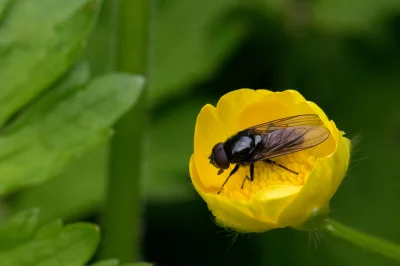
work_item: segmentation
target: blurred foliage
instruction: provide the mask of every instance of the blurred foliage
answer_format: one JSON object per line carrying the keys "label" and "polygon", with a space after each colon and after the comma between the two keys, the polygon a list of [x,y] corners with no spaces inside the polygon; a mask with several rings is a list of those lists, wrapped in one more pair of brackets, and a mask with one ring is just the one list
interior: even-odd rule
{"label": "blurred foliage", "polygon": [[7,158],[0,166],[0,194],[5,194],[25,186],[41,182],[59,173],[67,162],[91,148],[106,140],[110,134],[110,125],[134,103],[140,94],[143,81],[142,77],[133,77],[127,74],[110,74],[94,80],[87,84],[85,82],[87,77],[86,70],[78,69],[76,74],[72,76],[59,86],[51,90],[25,109],[24,113],[19,116],[4,129],[0,142],[0,157]]}
{"label": "blurred foliage", "polygon": [[[58,265],[73,266],[78,266],[83,265],[90,260],[94,253],[98,244],[100,237],[100,233],[98,227],[88,223],[77,223],[64,226],[60,220],[56,220],[48,223],[43,226],[39,226],[39,209],[30,209],[19,213],[12,217],[4,224],[0,228],[0,264],[6,266]],[[151,266],[151,264],[141,263],[120,264],[118,260],[111,259],[93,264],[91,266]]]}
{"label": "blurred foliage", "polygon": [[[246,25],[240,18],[237,20],[229,19],[230,23],[226,23],[230,12],[239,6],[240,1],[236,0],[208,0],[199,2],[174,0],[176,1],[160,1],[156,3],[156,9],[154,13],[154,31],[152,35],[152,53],[150,61],[150,73],[151,77],[149,81],[150,101],[154,104],[182,93],[197,82],[207,79],[232,52],[236,47],[238,43],[245,36]],[[195,12],[188,11],[195,10]]]}
{"label": "blurred foliage", "polygon": [[[222,94],[241,87],[268,88],[274,90],[297,89],[308,99],[317,103],[349,137],[362,136],[347,177],[332,201],[332,217],[364,231],[400,243],[398,194],[400,183],[397,164],[400,153],[400,89],[400,1],[394,0],[337,1],[333,0],[303,1],[288,1],[276,0],[239,2],[222,0],[197,2],[175,0],[171,1],[157,1],[150,58],[151,128],[149,134],[148,158],[144,186],[147,203],[145,227],[145,259],[161,265],[354,265],[395,265],[390,261],[320,234],[299,232],[288,229],[277,230],[261,235],[240,236],[230,249],[232,238],[227,233],[217,234],[220,230],[211,221],[205,205],[192,188],[188,172],[188,163],[193,147],[193,132],[197,114],[204,103],[215,103]],[[26,208],[39,207],[43,214],[35,219],[42,225],[58,218],[73,220],[87,218],[97,222],[106,190],[107,144],[79,157],[58,176],[42,184],[22,190],[8,199],[12,214]],[[0,91],[0,117],[4,120],[61,76],[72,62],[75,55],[72,48],[67,59],[56,53],[59,66],[56,70],[50,59],[24,57],[18,61],[2,58],[3,66],[0,71],[4,85]],[[106,6],[100,15],[100,20],[90,37],[81,61],[89,61],[93,77],[101,76],[108,71],[112,13]],[[79,48],[91,19],[75,19],[71,19],[71,28],[65,27],[62,45]],[[9,38],[2,37],[0,58],[12,56],[14,47],[39,47],[38,43],[13,45]],[[1,136],[14,127],[28,127],[22,116],[18,116],[2,132]],[[18,164],[21,172],[35,162],[31,156]],[[58,38],[48,40],[45,35],[31,40],[56,45]],[[13,105],[6,110],[2,108],[8,100],[4,92],[13,93]],[[6,7],[12,1],[0,1],[0,9]],[[7,36],[6,31],[1,23],[0,36]],[[91,13],[86,9],[78,9],[76,14]],[[79,76],[81,80],[90,78],[81,71]],[[73,37],[80,40],[69,40],[70,31],[75,31]],[[117,265],[115,260],[98,265]],[[51,175],[36,175],[44,181]],[[30,237],[22,234],[14,242]],[[6,164],[1,156],[0,169]],[[7,179],[9,175],[1,174],[0,179]],[[30,91],[24,94],[17,88]],[[6,13],[0,11],[3,21]],[[46,24],[47,29],[53,29],[52,25]],[[51,59],[53,52],[47,52]]]}
{"label": "blurred foliage", "polygon": [[[177,201],[193,199],[195,195],[195,191],[191,188],[190,179],[188,175],[188,160],[192,152],[192,146],[194,131],[194,126],[198,112],[208,99],[200,96],[195,99],[189,99],[181,101],[164,108],[159,111],[155,110],[153,115],[151,131],[149,134],[149,150],[151,154],[148,162],[149,166],[144,185],[145,192],[149,200],[156,202]],[[168,136],[165,135],[168,131]]]}
{"label": "blurred foliage", "polygon": [[119,264],[118,260],[106,260],[104,261],[98,262],[91,265],[92,266],[126,266],[152,266],[151,264],[147,263],[129,263]]}
{"label": "blurred foliage", "polygon": [[104,196],[106,192],[106,166],[100,163],[105,162],[107,158],[106,153],[106,148],[103,144],[101,147],[96,148],[84,155],[79,159],[71,163],[63,173],[48,181],[41,185],[25,189],[20,193],[14,196],[12,204],[14,209],[21,210],[35,207],[41,209],[40,224],[62,217],[67,220],[76,219],[94,214],[97,210],[101,209]]}
{"label": "blurred foliage", "polygon": [[0,249],[0,264],[5,266],[42,265],[52,265],[61,263],[67,266],[77,266],[82,265],[90,259],[94,252],[99,241],[99,229],[93,225],[86,223],[79,223],[63,227],[61,221],[55,221],[38,228],[38,217],[39,213],[37,209],[25,211],[14,216],[1,228]]}
{"label": "blurred foliage", "polygon": [[358,0],[349,2],[344,0],[333,1],[331,0],[319,0],[310,6],[314,25],[321,29],[347,35],[354,34],[356,35],[360,33],[365,34],[370,34],[376,31],[385,30],[384,25],[388,17],[397,15],[400,11],[400,3],[396,0],[372,1],[370,0],[366,1]]}
{"label": "blurred foliage", "polygon": [[46,88],[66,71],[76,59],[78,53],[83,47],[83,41],[95,22],[99,8],[99,0],[73,0],[66,2],[43,0],[33,2],[26,0],[17,0],[13,1],[2,1],[0,8],[1,21],[0,32],[0,59],[2,63],[0,69],[0,78],[3,82],[0,93],[0,123],[2,123],[20,108]]}
{"label": "blurred foliage", "polygon": [[[134,105],[141,93],[144,83],[144,77],[121,73],[108,73],[92,79],[88,64],[81,64],[68,71],[75,62],[92,27],[95,23],[100,9],[100,0],[90,1],[75,0],[66,2],[43,0],[35,1],[18,0],[0,2],[1,23],[0,28],[0,57],[3,61],[0,75],[5,81],[0,92],[0,124],[1,128],[0,143],[0,195],[4,196],[28,186],[41,183],[61,173],[69,162],[107,140],[112,132],[111,128],[118,118]],[[83,265],[93,256],[99,241],[99,230],[95,225],[87,223],[77,223],[63,228],[59,221],[46,223],[38,215],[38,208],[17,213],[6,222],[0,230],[0,265]],[[2,210],[2,216],[7,211]]]}

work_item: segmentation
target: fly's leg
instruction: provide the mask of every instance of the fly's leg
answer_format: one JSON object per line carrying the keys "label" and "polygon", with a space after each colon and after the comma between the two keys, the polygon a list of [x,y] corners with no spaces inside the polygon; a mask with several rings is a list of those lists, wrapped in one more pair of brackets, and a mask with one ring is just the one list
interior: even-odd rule
{"label": "fly's leg", "polygon": [[274,165],[278,165],[277,166],[286,170],[294,174],[298,175],[298,173],[280,164],[268,159],[264,160],[264,162]]}
{"label": "fly's leg", "polygon": [[224,182],[221,187],[219,191],[218,192],[219,195],[222,190],[224,186],[228,181],[232,175],[236,173],[239,168],[240,165],[238,164],[237,163],[232,171],[231,171],[229,175]]}
{"label": "fly's leg", "polygon": [[252,182],[254,179],[254,163],[251,163],[250,166],[250,179],[248,179]]}
{"label": "fly's leg", "polygon": [[243,180],[241,187],[242,190],[244,186],[244,184],[246,179],[252,182],[254,179],[254,163],[251,163],[250,166],[250,177],[247,176],[247,174]]}

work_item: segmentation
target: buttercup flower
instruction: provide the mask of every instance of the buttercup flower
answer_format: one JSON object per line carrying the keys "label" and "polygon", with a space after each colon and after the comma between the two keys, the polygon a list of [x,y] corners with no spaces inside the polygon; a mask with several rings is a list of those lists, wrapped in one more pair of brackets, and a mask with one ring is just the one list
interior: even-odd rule
{"label": "buttercup flower", "polygon": [[[316,215],[325,217],[329,211],[329,202],[343,180],[349,164],[351,143],[336,126],[315,103],[308,101],[297,91],[291,90],[280,92],[273,92],[265,90],[240,89],[224,95],[219,101],[216,107],[208,104],[203,107],[198,116],[195,129],[194,142],[194,152],[190,159],[190,174],[194,187],[207,204],[219,225],[241,232],[261,232],[277,228],[290,227],[302,229],[308,229],[311,221]],[[317,114],[322,121],[324,125],[330,132],[329,137],[322,143],[309,149],[275,158],[274,161],[298,173],[294,174],[280,167],[262,162],[255,163],[254,178],[252,182],[246,180],[242,189],[242,182],[249,173],[249,166],[241,167],[229,180],[218,195],[225,180],[234,167],[233,163],[222,174],[218,175],[218,169],[210,163],[209,157],[215,144],[223,142],[240,131],[252,126],[277,119],[303,114]]]}

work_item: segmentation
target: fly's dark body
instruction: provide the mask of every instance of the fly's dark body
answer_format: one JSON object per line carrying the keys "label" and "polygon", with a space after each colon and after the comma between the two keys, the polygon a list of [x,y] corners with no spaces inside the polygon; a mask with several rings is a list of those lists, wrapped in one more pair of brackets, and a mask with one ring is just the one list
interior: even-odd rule
{"label": "fly's dark body", "polygon": [[303,136],[296,136],[295,129],[291,128],[286,129],[280,129],[272,132],[266,135],[262,135],[248,134],[244,132],[241,132],[230,138],[224,143],[224,149],[231,164],[235,164],[246,165],[259,160],[258,154],[262,151],[267,152],[279,148],[280,140],[289,138],[289,136],[293,136],[291,145],[300,145],[303,141]]}
{"label": "fly's dark body", "polygon": [[225,141],[224,145],[224,149],[227,155],[228,159],[231,164],[236,164],[245,165],[251,162],[251,156],[257,147],[257,146],[261,144],[262,136],[260,135],[245,134],[245,135],[238,134]]}
{"label": "fly's dark body", "polygon": [[228,169],[231,164],[236,164],[234,168],[221,186],[219,193],[232,175],[237,172],[240,166],[250,165],[250,176],[245,177],[242,184],[242,189],[246,179],[254,181],[254,163],[260,161],[276,165],[297,175],[297,173],[280,164],[273,161],[270,159],[280,156],[289,154],[307,149],[315,146],[321,143],[327,139],[329,135],[329,130],[321,126],[322,122],[317,115],[311,114],[283,118],[251,127],[239,132],[222,143],[218,143],[213,147],[212,152],[209,158],[211,163],[219,170],[218,174],[223,173],[223,170]]}

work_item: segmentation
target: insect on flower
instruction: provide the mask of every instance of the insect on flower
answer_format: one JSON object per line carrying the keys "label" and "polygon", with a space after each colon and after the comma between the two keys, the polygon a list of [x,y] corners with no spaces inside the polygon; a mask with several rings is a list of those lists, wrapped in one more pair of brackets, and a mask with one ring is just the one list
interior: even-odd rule
{"label": "insect on flower", "polygon": [[218,193],[219,194],[232,175],[236,173],[240,166],[245,166],[249,165],[250,170],[250,174],[244,178],[241,186],[242,190],[246,179],[250,181],[254,181],[254,165],[257,161],[275,165],[297,175],[298,173],[272,160],[273,158],[305,150],[320,144],[328,138],[330,133],[328,129],[324,128],[321,119],[315,114],[304,114],[295,116],[287,117],[264,123],[248,128],[237,133],[223,142],[217,143],[213,148],[209,159],[211,164],[215,167],[219,169],[218,175],[222,174],[231,164],[235,164],[235,166],[223,183]]}
{"label": "insect on flower", "polygon": [[[217,225],[239,232],[246,233],[266,232],[273,229],[289,227],[301,230],[313,230],[321,227],[323,222],[330,212],[329,203],[346,175],[350,159],[351,143],[345,135],[317,104],[306,99],[297,91],[289,90],[274,92],[268,90],[238,89],[221,96],[216,105],[204,104],[197,117],[194,133],[194,150],[189,162],[190,175],[193,186],[205,202],[215,218]],[[247,181],[252,176],[248,169],[253,170],[253,182]],[[230,173],[234,168],[238,168],[235,173]]]}

